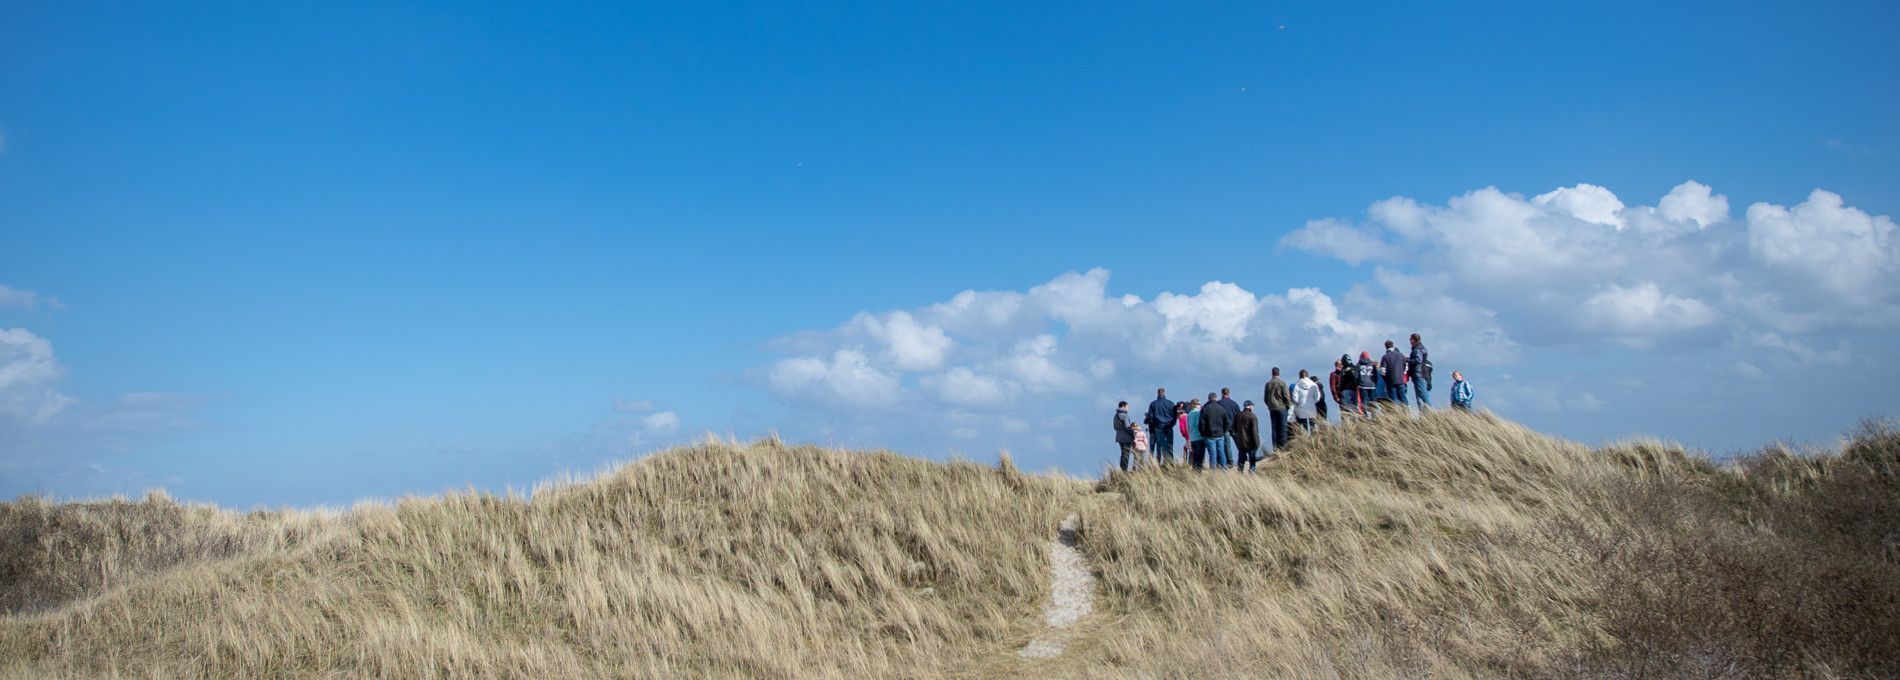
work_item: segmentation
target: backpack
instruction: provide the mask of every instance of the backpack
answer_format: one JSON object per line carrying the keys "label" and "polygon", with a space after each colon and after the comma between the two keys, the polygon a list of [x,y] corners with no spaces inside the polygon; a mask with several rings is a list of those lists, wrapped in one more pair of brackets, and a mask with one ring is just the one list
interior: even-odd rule
{"label": "backpack", "polygon": [[1433,364],[1427,355],[1422,361],[1417,371],[1418,377],[1424,381],[1429,389],[1432,381],[1433,369]]}

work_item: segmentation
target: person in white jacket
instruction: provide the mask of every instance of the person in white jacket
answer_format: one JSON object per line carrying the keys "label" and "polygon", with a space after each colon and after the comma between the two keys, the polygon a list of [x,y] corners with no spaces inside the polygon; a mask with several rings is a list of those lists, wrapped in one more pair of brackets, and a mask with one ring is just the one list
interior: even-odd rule
{"label": "person in white jacket", "polygon": [[1299,432],[1311,433],[1318,417],[1317,405],[1321,397],[1320,387],[1307,370],[1301,369],[1298,380],[1291,391],[1293,409],[1292,416]]}

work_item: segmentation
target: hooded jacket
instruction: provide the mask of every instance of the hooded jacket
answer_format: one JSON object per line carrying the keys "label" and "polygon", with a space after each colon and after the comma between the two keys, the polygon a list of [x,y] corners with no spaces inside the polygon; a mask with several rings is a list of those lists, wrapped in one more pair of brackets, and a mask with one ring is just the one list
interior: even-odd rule
{"label": "hooded jacket", "polygon": [[1321,387],[1310,378],[1303,378],[1298,380],[1292,389],[1292,400],[1295,412],[1294,417],[1300,419],[1313,419],[1318,417],[1317,405],[1321,397]]}

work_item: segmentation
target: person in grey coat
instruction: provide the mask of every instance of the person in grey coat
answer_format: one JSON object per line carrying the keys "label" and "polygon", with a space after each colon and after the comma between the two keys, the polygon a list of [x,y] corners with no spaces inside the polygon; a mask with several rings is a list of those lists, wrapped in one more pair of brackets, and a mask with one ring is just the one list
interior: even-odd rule
{"label": "person in grey coat", "polygon": [[1271,379],[1266,385],[1263,398],[1268,411],[1271,431],[1271,443],[1274,450],[1284,448],[1287,443],[1287,413],[1292,404],[1288,385],[1281,377],[1280,368],[1274,366],[1271,370]]}
{"label": "person in grey coat", "polygon": [[1135,437],[1133,428],[1134,422],[1128,411],[1128,402],[1120,401],[1114,416],[1113,424],[1116,441],[1120,449],[1120,466],[1123,471],[1129,471],[1136,462],[1136,452],[1134,446]]}

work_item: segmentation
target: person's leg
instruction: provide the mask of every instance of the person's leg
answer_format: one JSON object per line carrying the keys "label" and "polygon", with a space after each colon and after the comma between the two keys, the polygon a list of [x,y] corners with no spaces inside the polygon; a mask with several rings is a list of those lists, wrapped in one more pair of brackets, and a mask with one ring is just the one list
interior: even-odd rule
{"label": "person's leg", "polygon": [[1155,431],[1155,440],[1154,449],[1157,464],[1172,462],[1173,454],[1173,441],[1172,430],[1168,428],[1161,428]]}
{"label": "person's leg", "polygon": [[1130,470],[1131,458],[1133,454],[1133,448],[1132,444],[1119,444],[1120,452],[1120,456],[1119,465],[1121,470],[1125,472]]}
{"label": "person's leg", "polygon": [[1287,442],[1286,417],[1287,413],[1283,411],[1269,411],[1271,422],[1271,441],[1274,451],[1285,447]]}
{"label": "person's leg", "polygon": [[1430,407],[1429,391],[1423,380],[1415,380],[1412,382],[1414,397],[1419,409],[1422,413]]}
{"label": "person's leg", "polygon": [[1198,470],[1203,468],[1205,452],[1204,440],[1192,440],[1189,445],[1189,453],[1190,463],[1192,468]]}
{"label": "person's leg", "polygon": [[1224,437],[1223,459],[1221,467],[1237,466],[1238,462],[1237,457],[1237,447],[1231,433]]}

